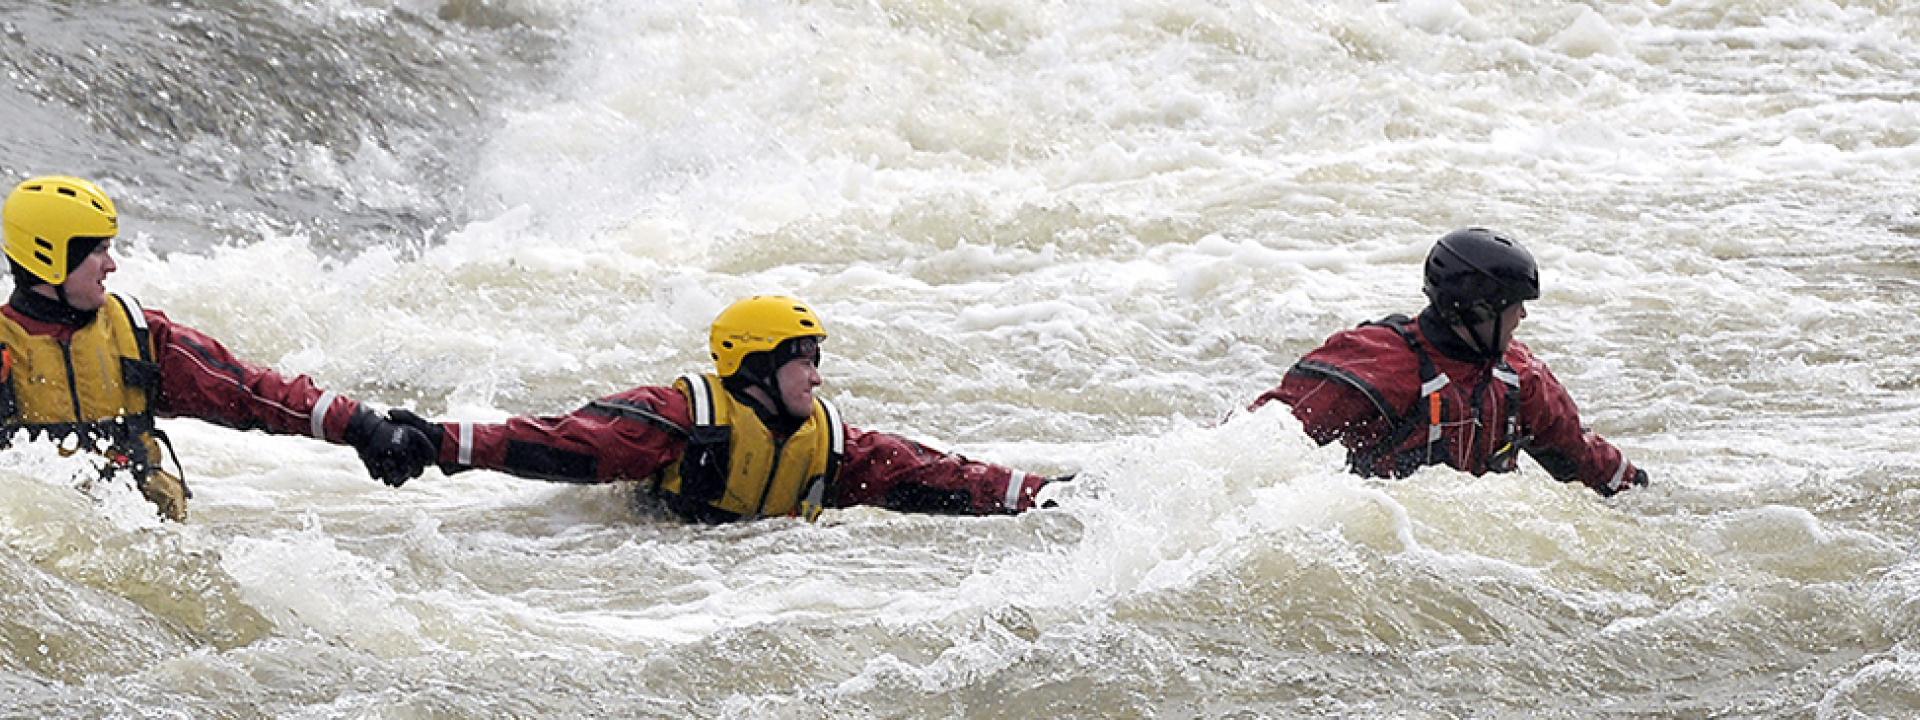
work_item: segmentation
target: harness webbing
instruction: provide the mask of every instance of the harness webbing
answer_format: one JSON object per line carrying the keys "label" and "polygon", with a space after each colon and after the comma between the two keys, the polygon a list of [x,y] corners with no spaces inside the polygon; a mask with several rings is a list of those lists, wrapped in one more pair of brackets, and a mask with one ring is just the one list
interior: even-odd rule
{"label": "harness webbing", "polygon": [[[1420,396],[1410,408],[1399,414],[1387,436],[1379,443],[1349,456],[1349,465],[1354,472],[1363,476],[1375,476],[1381,460],[1391,454],[1393,461],[1392,476],[1403,476],[1422,466],[1445,462],[1448,451],[1443,430],[1448,404],[1441,391],[1452,383],[1446,374],[1439,372],[1430,354],[1414,331],[1414,321],[1403,315],[1393,315],[1378,321],[1364,324],[1391,328],[1413,350],[1418,360],[1421,383]],[[1526,447],[1527,439],[1519,434],[1520,379],[1517,373],[1503,358],[1496,361],[1491,375],[1506,386],[1506,405],[1505,436],[1509,441],[1487,458],[1488,469],[1497,472],[1511,471],[1515,466],[1518,452]],[[1427,429],[1426,440],[1420,448],[1403,451],[1399,448],[1423,426]],[[1472,415],[1478,418],[1480,393],[1474,392]]]}

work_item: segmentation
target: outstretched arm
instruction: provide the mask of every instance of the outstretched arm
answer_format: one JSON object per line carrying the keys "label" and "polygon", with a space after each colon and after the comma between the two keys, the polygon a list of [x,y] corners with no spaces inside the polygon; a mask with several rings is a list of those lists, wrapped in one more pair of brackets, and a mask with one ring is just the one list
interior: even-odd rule
{"label": "outstretched arm", "polygon": [[288,377],[238,358],[213,337],[187,326],[173,322],[162,312],[147,309],[145,314],[161,377],[161,390],[154,404],[156,413],[170,417],[192,417],[236,429],[261,429],[271,433],[307,435],[330,442],[344,444],[349,423],[362,406],[357,400],[319,389],[306,375]]}
{"label": "outstretched arm", "polygon": [[1022,512],[1034,508],[1034,496],[1049,479],[995,465],[970,460],[955,454],[946,454],[900,436],[847,427],[847,453],[840,478],[827,502],[831,506],[875,505],[901,511],[984,515]]}
{"label": "outstretched arm", "polygon": [[160,376],[159,394],[151,401],[156,415],[193,417],[236,429],[259,429],[278,434],[302,434],[333,443],[354,446],[372,477],[396,486],[417,474],[432,457],[427,437],[416,430],[391,423],[352,398],[318,388],[306,375],[290,378],[240,359],[213,337],[187,326],[172,322],[163,312],[147,310],[144,314]]}
{"label": "outstretched arm", "polygon": [[1645,485],[1649,482],[1645,471],[1634,466],[1619,449],[1581,424],[1576,405],[1564,388],[1543,364],[1539,368],[1538,381],[1529,384],[1527,394],[1523,398],[1522,418],[1533,437],[1527,451],[1549,473],[1562,482],[1580,482],[1604,496],[1610,496],[1626,489]]}
{"label": "outstretched arm", "polygon": [[644,478],[677,459],[684,449],[684,438],[642,417],[636,410],[652,413],[682,427],[690,425],[685,397],[669,387],[641,387],[597,400],[578,410],[561,416],[520,416],[499,424],[433,423],[439,449],[438,461],[448,473],[469,468],[489,469],[529,478],[574,483],[592,483]]}

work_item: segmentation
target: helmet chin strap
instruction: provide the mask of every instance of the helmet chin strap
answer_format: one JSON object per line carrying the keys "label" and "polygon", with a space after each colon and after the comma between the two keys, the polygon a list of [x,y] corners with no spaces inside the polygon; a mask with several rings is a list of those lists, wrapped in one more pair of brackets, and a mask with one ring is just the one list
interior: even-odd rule
{"label": "helmet chin strap", "polygon": [[777,369],[773,372],[763,374],[754,369],[743,368],[742,371],[733,376],[729,381],[738,380],[743,386],[757,389],[767,396],[765,410],[782,417],[795,417],[786,408],[779,382]]}
{"label": "helmet chin strap", "polygon": [[783,394],[779,384],[777,370],[763,379],[757,379],[756,384],[768,394],[773,410],[780,415],[792,417],[792,416],[785,404]]}
{"label": "helmet chin strap", "polygon": [[810,358],[817,363],[819,358],[818,340],[809,336],[784,340],[772,350],[750,353],[743,357],[736,373],[728,379],[729,386],[739,395],[744,388],[757,388],[768,396],[765,400],[769,406],[762,409],[779,417],[803,420],[812,416],[809,408],[796,415],[786,406],[779,375],[785,365],[797,359]]}
{"label": "helmet chin strap", "polygon": [[[1477,304],[1469,310],[1461,314],[1459,327],[1464,330],[1463,334],[1473,350],[1483,358],[1489,360],[1495,359],[1500,355],[1497,343],[1500,330],[1500,318],[1503,311],[1490,311],[1485,304]],[[1483,323],[1489,327],[1489,331],[1484,334],[1478,329]],[[1475,316],[1484,319],[1474,320]]]}
{"label": "helmet chin strap", "polygon": [[1496,355],[1496,345],[1498,329],[1496,325],[1487,336],[1483,337],[1478,328],[1478,324],[1467,327],[1467,333],[1474,348],[1482,357],[1491,358]]}

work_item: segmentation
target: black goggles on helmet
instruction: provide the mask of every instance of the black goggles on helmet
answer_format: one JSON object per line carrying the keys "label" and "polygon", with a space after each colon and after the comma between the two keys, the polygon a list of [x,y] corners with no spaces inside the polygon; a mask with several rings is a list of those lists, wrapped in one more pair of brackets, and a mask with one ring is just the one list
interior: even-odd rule
{"label": "black goggles on helmet", "polygon": [[812,336],[806,336],[787,339],[778,344],[772,351],[773,367],[777,369],[792,360],[800,358],[810,359],[817,367],[821,361],[820,338]]}

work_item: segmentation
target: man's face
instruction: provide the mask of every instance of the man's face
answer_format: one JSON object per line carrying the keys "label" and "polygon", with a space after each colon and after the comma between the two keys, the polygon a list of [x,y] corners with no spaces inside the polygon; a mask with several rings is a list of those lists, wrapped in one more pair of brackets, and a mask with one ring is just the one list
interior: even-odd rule
{"label": "man's face", "polygon": [[812,415],[814,404],[814,389],[823,383],[817,368],[817,355],[795,357],[777,369],[776,377],[781,393],[780,401],[786,413],[794,417],[806,417]]}
{"label": "man's face", "polygon": [[110,253],[111,239],[100,242],[68,276],[64,285],[68,302],[74,308],[84,311],[97,310],[106,303],[107,291],[104,284],[107,275],[117,270],[117,266]]}

